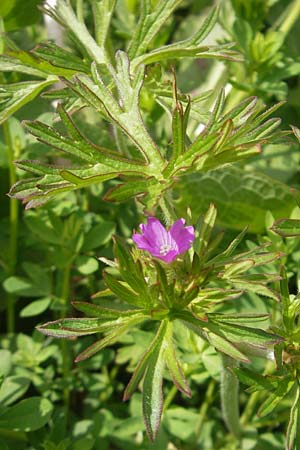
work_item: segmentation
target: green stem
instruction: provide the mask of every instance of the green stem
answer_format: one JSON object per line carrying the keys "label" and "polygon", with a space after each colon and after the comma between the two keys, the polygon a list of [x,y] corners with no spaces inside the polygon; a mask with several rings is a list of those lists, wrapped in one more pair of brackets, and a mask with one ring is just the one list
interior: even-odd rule
{"label": "green stem", "polygon": [[166,398],[164,402],[163,412],[164,410],[164,412],[168,409],[172,402],[178,390],[176,386],[174,384],[168,393]]}
{"label": "green stem", "polygon": [[222,360],[223,368],[221,374],[221,402],[223,417],[229,431],[234,435],[236,439],[240,439],[241,435],[241,431],[239,419],[239,384],[238,380],[235,375],[231,372],[230,368],[236,367],[237,364],[235,360],[230,357],[226,355],[222,355]]}
{"label": "green stem", "polygon": [[[10,207],[9,220],[10,239],[9,254],[8,276],[14,275],[17,261],[17,251],[18,229],[18,200],[10,198],[9,209]],[[11,187],[17,180],[14,162],[14,144],[7,120],[3,125],[3,129],[4,137],[7,149],[9,168],[9,182]],[[6,300],[7,324],[7,329],[8,333],[14,333],[15,329],[15,296],[11,294],[7,294]]]}
{"label": "green stem", "polygon": [[202,427],[203,423],[204,423],[209,406],[212,404],[214,397],[214,392],[216,384],[215,380],[213,379],[212,379],[209,384],[207,388],[205,396],[204,401],[201,405],[201,406],[198,419],[196,424],[195,431],[196,440],[197,440],[200,434]]}
{"label": "green stem", "polygon": [[247,425],[249,422],[254,413],[254,410],[259,398],[260,398],[260,392],[258,391],[256,392],[251,394],[251,395],[244,410],[240,421],[242,425]]}

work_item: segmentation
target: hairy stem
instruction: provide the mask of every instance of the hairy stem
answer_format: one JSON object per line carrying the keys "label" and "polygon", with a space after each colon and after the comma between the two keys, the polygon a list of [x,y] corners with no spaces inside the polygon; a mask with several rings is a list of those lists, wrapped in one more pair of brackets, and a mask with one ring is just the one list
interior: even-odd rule
{"label": "hairy stem", "polygon": [[[9,256],[8,276],[14,275],[17,261],[17,250],[18,228],[18,200],[10,198],[9,209],[10,209],[9,216],[9,229],[10,233]],[[9,125],[7,121],[3,125],[3,129],[4,137],[7,149],[9,168],[9,181],[11,187],[17,180],[15,167],[13,162],[15,158],[15,151],[14,144]],[[14,333],[15,329],[15,305],[16,297],[11,294],[7,294],[6,299],[7,328],[8,333]]]}
{"label": "hairy stem", "polygon": [[230,432],[238,439],[239,439],[241,435],[241,431],[239,419],[239,384],[238,380],[235,376],[230,369],[236,366],[237,362],[230,357],[222,354],[222,360],[223,368],[221,374],[221,404],[222,408],[223,418]]}

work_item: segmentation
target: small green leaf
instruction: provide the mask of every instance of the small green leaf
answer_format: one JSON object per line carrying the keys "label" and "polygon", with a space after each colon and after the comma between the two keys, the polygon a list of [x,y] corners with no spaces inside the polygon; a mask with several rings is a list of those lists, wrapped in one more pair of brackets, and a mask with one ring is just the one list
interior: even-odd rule
{"label": "small green leaf", "polygon": [[20,401],[19,403],[4,410],[0,416],[0,427],[3,428],[12,429],[18,431],[32,432],[41,428],[48,422],[52,414],[53,409],[53,405],[48,399],[39,397],[33,397]]}
{"label": "small green leaf", "polygon": [[49,306],[51,302],[51,297],[47,297],[40,299],[30,303],[20,310],[20,317],[31,317],[36,316],[46,311]]}
{"label": "small green leaf", "polygon": [[94,249],[104,245],[109,242],[115,230],[116,225],[115,222],[101,219],[99,223],[95,224],[85,236],[82,251],[86,252]]}
{"label": "small green leaf", "polygon": [[4,379],[3,383],[1,384],[0,391],[0,404],[7,406],[16,401],[25,394],[29,387],[30,383],[30,379],[17,375],[13,375],[15,376],[10,376]]}
{"label": "small green leaf", "polygon": [[76,259],[75,261],[76,267],[79,272],[84,275],[88,275],[93,273],[97,271],[99,267],[98,261],[93,257],[91,257],[84,255],[79,255]]}
{"label": "small green leaf", "polygon": [[5,17],[5,30],[10,31],[22,28],[36,23],[40,20],[41,14],[39,10],[38,5],[43,2],[40,0],[28,0],[25,5],[22,0],[12,0],[12,7]]}
{"label": "small green leaf", "polygon": [[[4,281],[3,285],[5,290],[9,293],[20,296],[27,297],[39,297],[46,293],[41,285],[35,285],[31,279],[23,277],[11,276]],[[37,282],[40,280],[36,280]]]}

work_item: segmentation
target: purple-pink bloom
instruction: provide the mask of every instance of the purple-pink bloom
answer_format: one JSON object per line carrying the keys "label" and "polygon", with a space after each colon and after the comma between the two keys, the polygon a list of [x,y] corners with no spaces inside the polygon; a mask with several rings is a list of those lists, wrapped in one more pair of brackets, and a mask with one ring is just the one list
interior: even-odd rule
{"label": "purple-pink bloom", "polygon": [[138,248],[147,251],[157,258],[161,259],[167,263],[171,263],[180,254],[188,250],[191,246],[195,238],[195,235],[193,226],[184,226],[185,220],[182,218],[175,222],[168,231],[165,228],[157,218],[153,217],[149,217],[146,224],[142,224],[139,226],[142,233],[140,234],[135,233],[132,237]]}

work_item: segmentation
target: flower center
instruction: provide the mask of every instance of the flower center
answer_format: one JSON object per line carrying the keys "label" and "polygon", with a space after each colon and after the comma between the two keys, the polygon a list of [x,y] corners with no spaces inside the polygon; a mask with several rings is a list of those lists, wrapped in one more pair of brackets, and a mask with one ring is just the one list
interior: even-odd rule
{"label": "flower center", "polygon": [[160,250],[159,253],[164,256],[169,252],[169,251],[174,250],[174,246],[171,242],[171,244],[164,244],[160,246]]}

